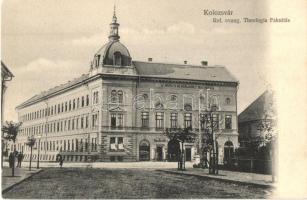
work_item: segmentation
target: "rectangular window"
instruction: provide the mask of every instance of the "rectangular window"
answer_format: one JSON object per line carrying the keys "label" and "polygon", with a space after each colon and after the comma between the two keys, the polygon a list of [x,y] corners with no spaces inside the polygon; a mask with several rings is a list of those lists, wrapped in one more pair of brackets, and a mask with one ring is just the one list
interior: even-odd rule
{"label": "rectangular window", "polygon": [[69,102],[69,111],[71,111],[71,99]]}
{"label": "rectangular window", "polygon": [[81,120],[81,129],[83,129],[84,125],[84,119],[82,115]]}
{"label": "rectangular window", "polygon": [[66,101],[65,104],[65,113],[67,111],[68,105]]}
{"label": "rectangular window", "polygon": [[188,127],[192,128],[192,113],[185,113],[184,116],[184,128],[190,128]]}
{"label": "rectangular window", "polygon": [[226,115],[225,118],[225,129],[232,129],[232,116],[230,115]]}
{"label": "rectangular window", "polygon": [[92,117],[92,126],[93,128],[98,127],[98,114],[93,114]]}
{"label": "rectangular window", "polygon": [[178,126],[178,113],[171,113],[170,120],[171,128],[177,128]]}
{"label": "rectangular window", "polygon": [[124,151],[123,137],[110,137],[110,150],[113,151]]}
{"label": "rectangular window", "polygon": [[77,108],[79,108],[79,100],[81,99],[77,98]]}
{"label": "rectangular window", "polygon": [[73,99],[73,111],[75,108],[75,99]]}
{"label": "rectangular window", "polygon": [[123,127],[123,114],[117,114],[118,120],[118,127]]}
{"label": "rectangular window", "polygon": [[115,128],[116,126],[116,114],[111,114],[111,128]]}
{"label": "rectangular window", "polygon": [[70,120],[68,120],[68,130],[70,130]]}
{"label": "rectangular window", "polygon": [[88,128],[88,116],[86,116],[85,121],[85,128]]}
{"label": "rectangular window", "polygon": [[213,124],[214,129],[219,129],[219,115],[217,114],[212,114],[212,118]]}
{"label": "rectangular window", "polygon": [[162,129],[164,126],[164,113],[162,112],[156,112],[156,128],[158,129]]}
{"label": "rectangular window", "polygon": [[58,113],[60,113],[61,109],[60,104],[58,104]]}
{"label": "rectangular window", "polygon": [[81,105],[81,107],[84,107],[84,96],[82,96]]}
{"label": "rectangular window", "polygon": [[86,95],[86,106],[90,105],[89,104],[89,95]]}
{"label": "rectangular window", "polygon": [[142,112],[141,116],[142,122],[142,127],[144,127],[148,128],[149,126],[149,112]]}
{"label": "rectangular window", "polygon": [[206,126],[205,128],[206,124],[207,114],[200,114],[200,123],[199,121],[201,130],[205,130]]}

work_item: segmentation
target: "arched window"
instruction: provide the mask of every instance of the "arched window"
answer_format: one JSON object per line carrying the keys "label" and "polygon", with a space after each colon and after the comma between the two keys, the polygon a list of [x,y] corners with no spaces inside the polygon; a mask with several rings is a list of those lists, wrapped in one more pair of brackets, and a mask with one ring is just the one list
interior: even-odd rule
{"label": "arched window", "polygon": [[122,64],[121,59],[121,53],[119,52],[115,52],[114,55],[114,65],[117,66],[121,66],[122,65],[121,62]]}
{"label": "arched window", "polygon": [[175,95],[171,95],[171,101],[177,101],[177,96]]}
{"label": "arched window", "polygon": [[115,103],[117,99],[116,90],[112,90],[111,93],[111,102],[114,103]]}
{"label": "arched window", "polygon": [[148,100],[148,94],[144,93],[143,96],[144,100]]}
{"label": "arched window", "polygon": [[162,103],[161,102],[157,102],[155,105],[155,109],[163,109],[164,107]]}
{"label": "arched window", "polygon": [[226,98],[226,100],[225,101],[227,105],[229,105],[231,101],[230,98]]}
{"label": "arched window", "polygon": [[123,103],[123,93],[120,89],[117,93],[118,97],[118,101],[119,103]]}
{"label": "arched window", "polygon": [[187,111],[192,111],[192,105],[188,103],[187,103],[185,104],[184,105],[184,110]]}

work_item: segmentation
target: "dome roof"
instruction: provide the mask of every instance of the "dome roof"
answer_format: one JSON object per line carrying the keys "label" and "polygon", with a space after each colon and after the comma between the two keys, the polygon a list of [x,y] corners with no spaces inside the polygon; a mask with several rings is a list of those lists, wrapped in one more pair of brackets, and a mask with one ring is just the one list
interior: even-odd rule
{"label": "dome roof", "polygon": [[[108,65],[127,66],[131,66],[131,58],[130,54],[128,50],[122,43],[117,40],[113,41],[111,41],[107,43],[102,47],[99,50],[95,55],[94,58],[93,62],[96,67],[103,65]],[[115,61],[116,57],[117,58],[121,59],[119,61]]]}
{"label": "dome roof", "polygon": [[130,54],[128,50],[125,45],[118,41],[111,41],[102,46],[95,55],[99,55],[103,58],[113,59],[113,56],[115,52],[120,52],[122,56],[130,57]]}

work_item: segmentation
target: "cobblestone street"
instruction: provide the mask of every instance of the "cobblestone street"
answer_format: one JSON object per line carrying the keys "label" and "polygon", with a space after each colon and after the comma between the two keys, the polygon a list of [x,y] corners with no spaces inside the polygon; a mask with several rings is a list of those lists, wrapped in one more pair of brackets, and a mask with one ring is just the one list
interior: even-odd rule
{"label": "cobblestone street", "polygon": [[239,184],[227,183],[216,180],[206,180],[194,177],[170,174],[149,169],[144,170],[140,169],[103,169],[81,168],[47,168],[40,173],[30,178],[3,194],[3,198],[95,198],[264,198],[272,193],[272,189],[265,189],[258,187]]}

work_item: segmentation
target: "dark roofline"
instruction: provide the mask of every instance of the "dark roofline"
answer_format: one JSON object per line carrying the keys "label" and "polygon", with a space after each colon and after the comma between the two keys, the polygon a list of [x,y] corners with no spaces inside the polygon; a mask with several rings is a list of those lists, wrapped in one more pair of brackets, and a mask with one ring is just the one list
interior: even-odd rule
{"label": "dark roofline", "polygon": [[[179,63],[180,64],[176,63],[167,63],[147,61],[142,61],[132,60],[132,64],[134,62],[142,63],[155,64],[170,65],[184,67],[190,67],[207,68],[222,68],[226,70],[229,75],[236,81],[221,81],[224,82],[237,82],[235,83],[239,84],[239,80],[237,80],[237,78],[225,67],[227,66],[219,65],[208,66],[196,65],[185,64]],[[191,79],[194,80],[199,80],[197,79]],[[156,77],[159,78],[161,77]],[[174,78],[169,78],[172,79]],[[201,81],[203,81],[202,79]],[[219,82],[218,80],[217,82]]]}
{"label": "dark roofline", "polygon": [[249,104],[238,116],[238,117],[248,109],[255,103],[259,100],[257,99],[259,99],[263,96],[266,95],[264,94],[268,92],[268,90],[265,90],[262,94],[261,92],[261,96],[260,94],[256,99],[252,101],[253,102]]}
{"label": "dark roofline", "polygon": [[13,73],[11,72],[2,60],[1,61],[1,65],[6,72],[8,73],[11,78],[14,77]]}
{"label": "dark roofline", "polygon": [[[126,78],[131,77],[129,78],[147,79],[175,81],[182,81],[197,82],[201,82],[212,83],[208,85],[225,84],[233,84],[237,87],[239,85],[239,81],[229,72],[225,66],[205,66],[189,65],[181,64],[161,63],[151,62],[135,61],[131,61],[134,62],[145,63],[156,64],[173,65],[187,67],[193,67],[214,68],[223,68],[237,81],[217,81],[207,80],[191,79],[173,78],[161,77],[152,75],[139,75],[139,73],[136,68],[138,75],[132,75],[108,74],[100,73],[75,83],[73,85],[69,85],[58,90],[56,90],[40,97],[34,100],[30,100],[38,95],[35,95],[29,99],[17,106],[15,109],[20,109],[49,98],[56,95],[63,93],[63,92],[76,87],[82,83],[86,83],[97,78],[102,76],[107,78],[108,77],[117,77]],[[52,88],[48,90],[50,90],[54,89],[60,86],[56,86]],[[43,91],[41,94],[44,93]]]}
{"label": "dark roofline", "polygon": [[[37,99],[31,101],[31,99],[37,96],[38,95],[35,95],[29,99],[17,106],[15,109],[19,109],[24,108],[28,106],[33,105],[35,103],[41,102],[41,101],[57,95],[62,93],[70,89],[76,88],[78,86],[82,84],[85,84],[90,81],[93,80],[97,79],[101,74],[98,74],[87,78],[83,80],[81,80],[72,85],[68,85],[68,86],[55,91],[48,94],[42,96]],[[59,86],[57,86],[50,89],[50,90],[55,88]],[[45,92],[41,92],[41,94],[43,93]]]}
{"label": "dark roofline", "polygon": [[221,65],[206,66],[198,65],[185,64],[181,63],[168,63],[150,61],[151,62],[145,61],[132,60],[132,62],[146,63],[153,64],[157,64],[172,65],[180,66],[195,67],[211,68],[226,68],[225,66]]}

